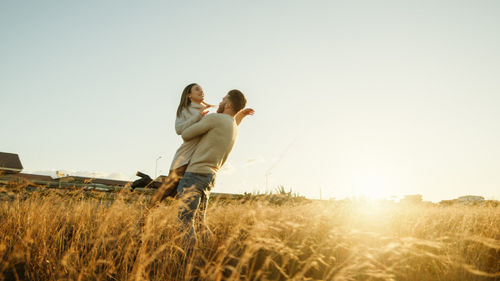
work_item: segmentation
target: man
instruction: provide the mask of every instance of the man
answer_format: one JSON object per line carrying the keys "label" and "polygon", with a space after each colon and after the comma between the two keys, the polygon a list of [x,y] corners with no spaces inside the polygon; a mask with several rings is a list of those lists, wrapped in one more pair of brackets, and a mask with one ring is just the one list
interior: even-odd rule
{"label": "man", "polygon": [[[178,184],[184,173],[187,168],[187,164],[175,169],[171,169],[167,177],[163,176],[161,182],[157,179],[154,181],[147,175],[138,171],[136,175],[142,178],[133,182],[131,188],[133,190],[138,187],[148,187],[158,189],[153,196],[151,203],[154,205],[159,203],[168,197],[177,198],[177,190]],[[198,136],[183,144],[176,153],[172,162],[172,166],[183,158],[180,158],[179,155],[183,157],[183,155],[179,151],[184,145],[186,143],[195,143],[195,145],[191,147],[193,154],[196,149],[201,136]],[[246,116],[255,114],[253,108],[246,108],[239,111],[234,117],[235,121],[238,126]],[[177,133],[182,135],[182,131]]]}
{"label": "man", "polygon": [[[207,115],[203,119],[183,131],[182,138],[186,141],[201,136],[200,141],[184,174],[178,185],[177,191],[181,206],[179,207],[178,216],[183,228],[188,230],[188,236],[185,241],[188,247],[192,247],[196,242],[196,232],[194,226],[194,219],[197,212],[202,211],[201,218],[204,222],[206,210],[210,192],[214,185],[216,174],[225,162],[232,149],[237,137],[237,125],[234,118],[236,114],[242,110],[246,104],[246,100],[243,94],[238,90],[230,90],[220,103],[217,113]],[[208,232],[208,227],[202,223]]]}

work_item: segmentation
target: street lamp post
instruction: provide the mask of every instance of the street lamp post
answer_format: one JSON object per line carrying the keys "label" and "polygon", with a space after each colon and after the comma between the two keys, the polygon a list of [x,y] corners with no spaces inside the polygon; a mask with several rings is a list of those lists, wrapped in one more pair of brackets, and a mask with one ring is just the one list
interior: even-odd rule
{"label": "street lamp post", "polygon": [[158,160],[162,158],[162,156],[160,156],[156,159],[155,170],[155,176],[154,178],[155,180],[157,176],[157,172]]}

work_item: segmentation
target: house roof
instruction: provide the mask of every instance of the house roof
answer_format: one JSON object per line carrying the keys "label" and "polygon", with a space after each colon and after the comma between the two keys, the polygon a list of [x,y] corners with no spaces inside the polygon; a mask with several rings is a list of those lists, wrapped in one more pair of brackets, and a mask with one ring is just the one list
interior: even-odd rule
{"label": "house roof", "polygon": [[51,181],[53,180],[52,177],[44,175],[29,174],[23,173],[19,173],[15,175],[15,177],[22,178],[28,180],[45,181]]}
{"label": "house roof", "polygon": [[67,177],[62,177],[58,179],[60,180],[65,181],[71,181],[72,178],[75,181],[80,181],[86,183],[94,183],[107,185],[112,186],[123,186],[129,183],[129,181],[114,180],[110,179],[94,178],[85,177],[77,176],[65,176]]}
{"label": "house roof", "polygon": [[22,171],[23,167],[20,160],[18,155],[13,153],[0,152],[0,171],[1,171],[9,173],[18,173]]}
{"label": "house roof", "polygon": [[131,182],[127,181],[115,180],[109,179],[105,179],[97,178],[92,181],[95,183],[96,183],[114,186],[123,186]]}

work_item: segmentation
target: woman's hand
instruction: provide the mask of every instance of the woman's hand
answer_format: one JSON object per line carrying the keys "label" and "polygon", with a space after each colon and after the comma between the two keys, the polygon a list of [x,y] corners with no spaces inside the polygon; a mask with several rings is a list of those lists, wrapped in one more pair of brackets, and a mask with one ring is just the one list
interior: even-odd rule
{"label": "woman's hand", "polygon": [[207,107],[200,109],[200,113],[201,117],[202,117],[206,116],[209,112],[208,107]]}
{"label": "woman's hand", "polygon": [[202,101],[201,104],[205,106],[205,109],[212,108],[210,107],[215,107],[215,105],[213,105],[209,104],[204,101]]}
{"label": "woman's hand", "polygon": [[215,105],[211,105],[206,103],[207,102],[202,101],[201,104],[201,105],[205,106],[201,109],[200,110],[200,114],[202,117],[206,116],[209,112],[208,108],[215,107]]}

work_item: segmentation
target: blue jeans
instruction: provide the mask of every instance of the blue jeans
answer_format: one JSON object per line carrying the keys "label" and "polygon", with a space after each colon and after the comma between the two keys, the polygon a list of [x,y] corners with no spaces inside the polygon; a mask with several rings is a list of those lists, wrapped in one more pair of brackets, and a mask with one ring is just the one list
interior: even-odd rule
{"label": "blue jeans", "polygon": [[210,231],[205,223],[206,212],[210,191],[214,185],[215,179],[215,175],[211,174],[203,174],[186,172],[179,182],[177,189],[180,206],[178,212],[178,218],[182,226],[182,231],[188,230],[186,238],[185,236],[184,246],[190,248],[194,246],[197,241],[195,227],[195,217],[200,217],[200,222],[205,229],[209,233]]}

